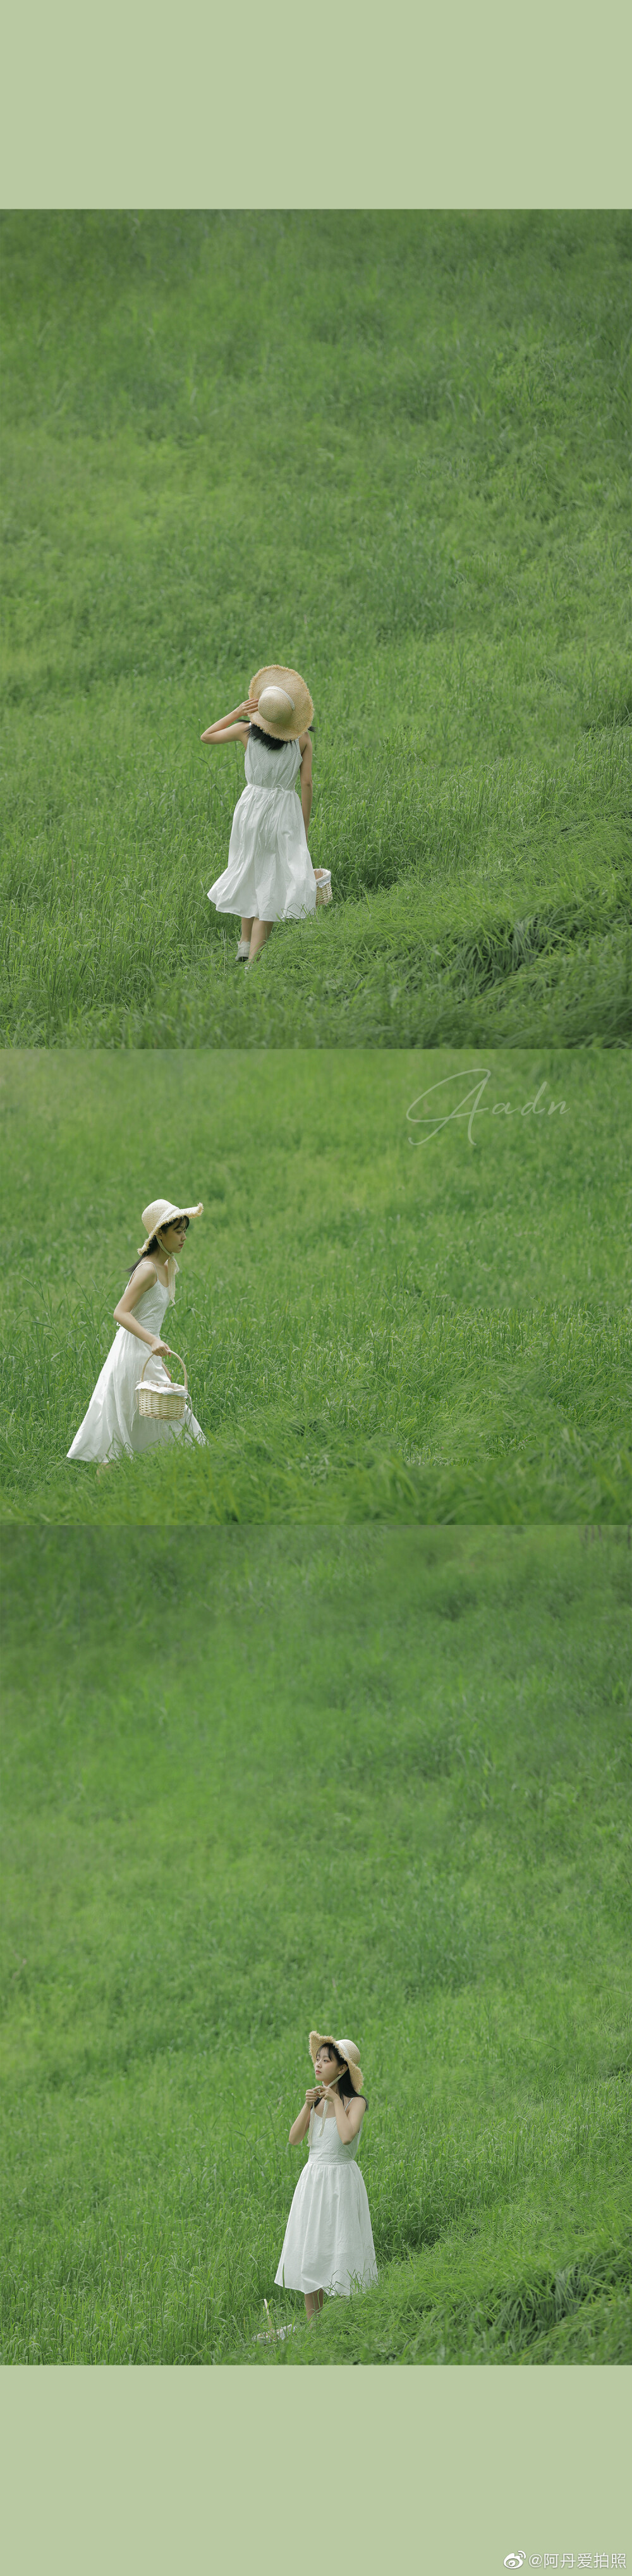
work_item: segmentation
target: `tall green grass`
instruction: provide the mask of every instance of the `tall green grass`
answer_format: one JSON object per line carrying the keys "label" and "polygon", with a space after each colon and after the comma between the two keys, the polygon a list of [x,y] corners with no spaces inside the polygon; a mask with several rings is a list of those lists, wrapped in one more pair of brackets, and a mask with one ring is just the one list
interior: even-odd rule
{"label": "tall green grass", "polygon": [[[3,1514],[48,1521],[131,1522],[402,1519],[477,1521],[625,1520],[629,1511],[629,1275],[623,1222],[628,1189],[629,1067],[625,1057],[593,1052],[494,1055],[470,1142],[465,1118],[422,1141],[420,1097],[452,1103],[478,1091],[460,1053],[272,1052],[4,1057],[4,1200],[12,1215],[4,1283],[0,1411]],[[188,1238],[168,1338],[185,1359],[206,1450],[169,1447],[99,1475],[65,1460],[114,1333],[113,1310],[141,1239],[140,1210],[165,1190],[206,1207]]]}
{"label": "tall green grass", "polygon": [[[629,1033],[630,669],[626,598],[629,557],[625,469],[628,222],[618,214],[10,215],[2,226],[4,283],[6,807],[2,1026],[5,1043],[78,1045],[374,1044],[615,1042]],[[234,990],[232,928],[210,912],[206,890],[224,863],[242,756],[202,752],[198,737],[209,716],[242,696],[252,670],[271,653],[306,669],[317,706],[313,859],[331,865],[336,899],[325,919],[277,932],[256,975]]]}
{"label": "tall green grass", "polygon": [[[624,1532],[343,1531],[233,1531],[171,1534],[10,1533],[4,1547],[3,2235],[2,2358],[10,2363],[604,2363],[629,2359],[629,1950],[626,1887],[630,1554]],[[320,2013],[359,2040],[370,2103],[360,2149],[380,2269],[376,2291],[327,2308],[313,2334],[300,2322],[300,2302],[271,2288],[300,2157],[286,2137],[309,2075],[306,2033]],[[292,2336],[268,2343],[264,2299]]]}

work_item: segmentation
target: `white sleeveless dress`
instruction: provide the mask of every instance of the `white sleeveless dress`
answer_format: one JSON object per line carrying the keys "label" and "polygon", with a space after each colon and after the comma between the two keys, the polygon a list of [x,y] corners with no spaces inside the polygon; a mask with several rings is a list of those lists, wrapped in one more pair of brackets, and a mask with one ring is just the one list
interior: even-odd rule
{"label": "white sleeveless dress", "polygon": [[254,738],[249,738],[245,750],[245,772],[247,784],[234,810],[227,867],[209,890],[209,898],[220,912],[268,921],[296,919],[316,910],[316,880],[309,853],[300,800],[295,787],[301,761],[299,741],[291,742],[275,753]]}
{"label": "white sleeveless dress", "polygon": [[334,2113],[311,2110],[309,2130],[309,2156],[299,2178],[290,2209],[281,2256],[275,2278],[276,2284],[295,2290],[312,2293],[320,2289],[332,2295],[350,2296],[353,2287],[367,2288],[378,2279],[366,2186],[356,2163],[360,2132],[346,2145],[340,2138]]}
{"label": "white sleeveless dress", "polygon": [[[120,1325],[97,1383],[88,1410],[68,1453],[68,1459],[105,1462],[123,1455],[135,1455],[157,1443],[181,1438],[206,1445],[203,1433],[187,1402],[183,1422],[175,1424],[138,1415],[135,1390],[146,1358],[150,1357],[144,1382],[167,1383],[167,1373],[161,1360],[148,1352],[148,1346]],[[148,1330],[163,1339],[162,1326],[168,1304],[174,1301],[156,1276],[133,1310],[137,1319]]]}

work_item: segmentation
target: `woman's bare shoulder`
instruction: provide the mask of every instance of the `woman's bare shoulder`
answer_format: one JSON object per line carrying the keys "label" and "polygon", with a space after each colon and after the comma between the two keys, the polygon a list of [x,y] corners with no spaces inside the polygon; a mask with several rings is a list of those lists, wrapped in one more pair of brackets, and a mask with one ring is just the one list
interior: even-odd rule
{"label": "woman's bare shoulder", "polygon": [[138,1293],[158,1277],[157,1266],[151,1257],[145,1255],[137,1264],[130,1277],[128,1287]]}

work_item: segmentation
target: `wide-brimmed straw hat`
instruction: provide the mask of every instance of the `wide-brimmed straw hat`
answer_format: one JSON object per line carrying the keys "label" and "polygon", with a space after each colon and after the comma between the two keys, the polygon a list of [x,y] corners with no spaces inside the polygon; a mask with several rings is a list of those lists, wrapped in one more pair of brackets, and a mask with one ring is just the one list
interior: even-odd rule
{"label": "wide-brimmed straw hat", "polygon": [[304,681],[297,672],[288,667],[273,665],[264,667],[255,674],[249,685],[249,698],[257,703],[257,717],[252,721],[260,721],[263,729],[277,739],[291,741],[309,729],[314,715],[313,701]]}
{"label": "wide-brimmed straw hat", "polygon": [[348,2039],[334,2039],[332,2035],[311,2031],[309,2035],[309,2048],[314,2067],[319,2049],[323,2046],[336,2050],[345,2062],[354,2091],[361,2094],[364,2090],[363,2078],[360,2063],[359,2051],[356,2045]]}
{"label": "wide-brimmed straw hat", "polygon": [[142,1222],[146,1230],[145,1241],[138,1251],[141,1256],[148,1248],[149,1243],[159,1229],[175,1222],[184,1215],[191,1220],[203,1213],[202,1203],[188,1207],[162,1199],[149,1204],[142,1213]]}

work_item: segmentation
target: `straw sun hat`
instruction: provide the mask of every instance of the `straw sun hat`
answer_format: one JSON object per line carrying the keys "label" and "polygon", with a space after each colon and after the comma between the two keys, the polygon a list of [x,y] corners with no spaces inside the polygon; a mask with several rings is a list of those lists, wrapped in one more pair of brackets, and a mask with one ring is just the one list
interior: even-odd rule
{"label": "straw sun hat", "polygon": [[348,2039],[335,2039],[329,2034],[311,2031],[309,2035],[309,2048],[314,2067],[319,2049],[323,2046],[336,2050],[345,2062],[354,2091],[359,2094],[364,2092],[363,2078],[360,2063],[359,2051],[356,2045]]}
{"label": "straw sun hat", "polygon": [[305,683],[298,673],[288,667],[273,665],[260,669],[249,683],[249,698],[257,704],[257,717],[252,721],[261,721],[263,729],[278,740],[295,740],[310,727],[314,713],[313,702]]}
{"label": "straw sun hat", "polygon": [[149,1243],[158,1230],[176,1222],[182,1215],[192,1220],[203,1212],[202,1202],[188,1208],[162,1198],[149,1204],[142,1213],[142,1222],[146,1230],[145,1242],[138,1249],[141,1257],[147,1251]]}

